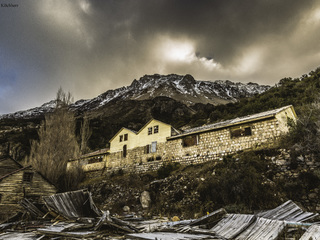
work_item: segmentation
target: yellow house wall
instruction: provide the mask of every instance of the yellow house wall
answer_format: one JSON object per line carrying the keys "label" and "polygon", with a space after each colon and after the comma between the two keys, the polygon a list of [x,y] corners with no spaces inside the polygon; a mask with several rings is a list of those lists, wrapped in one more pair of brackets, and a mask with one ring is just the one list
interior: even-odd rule
{"label": "yellow house wall", "polygon": [[[110,143],[110,153],[122,151],[124,145],[127,145],[127,149],[131,149],[137,146],[137,141],[138,139],[136,134],[131,131],[127,129],[123,128],[112,140]],[[123,134],[128,134],[128,140],[120,142],[120,135],[125,135]]]}
{"label": "yellow house wall", "polygon": [[[135,144],[134,147],[145,146],[152,143],[156,141],[158,143],[166,142],[167,137],[170,137],[171,135],[171,126],[169,125],[156,120],[151,120],[138,134],[138,140]],[[158,131],[159,129],[158,133],[154,133],[154,126],[155,126],[157,125],[159,126]],[[148,135],[148,128],[150,128],[151,126],[153,130],[151,135]]]}

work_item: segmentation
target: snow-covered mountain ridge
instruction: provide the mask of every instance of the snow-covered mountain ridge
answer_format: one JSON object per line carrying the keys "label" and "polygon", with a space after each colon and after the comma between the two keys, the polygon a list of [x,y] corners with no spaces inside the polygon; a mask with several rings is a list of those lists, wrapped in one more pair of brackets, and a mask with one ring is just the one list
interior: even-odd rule
{"label": "snow-covered mountain ridge", "polygon": [[[164,96],[172,98],[187,105],[191,105],[197,103],[208,103],[216,105],[219,104],[225,104],[230,102],[234,102],[243,97],[250,97],[264,92],[270,88],[269,86],[252,83],[244,84],[239,82],[235,83],[228,80],[224,81],[220,80],[212,81],[197,81],[190,75],[175,75],[177,74],[163,75],[156,74],[152,75],[146,75],[137,80],[136,79],[128,86],[112,90],[109,90],[93,99],[84,100],[80,100],[71,105],[72,110],[84,112],[97,109],[103,106],[114,100],[142,100],[151,99],[158,96]],[[41,106],[24,111],[20,111],[15,113],[2,115],[0,118],[30,118],[42,115],[53,110],[55,106],[54,101],[51,101]]]}

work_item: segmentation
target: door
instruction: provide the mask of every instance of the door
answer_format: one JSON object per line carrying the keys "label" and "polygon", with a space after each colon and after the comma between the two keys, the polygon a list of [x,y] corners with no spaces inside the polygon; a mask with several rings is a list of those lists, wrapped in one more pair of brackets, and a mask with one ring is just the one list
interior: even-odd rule
{"label": "door", "polygon": [[123,157],[125,158],[127,155],[127,145],[124,145],[123,148]]}

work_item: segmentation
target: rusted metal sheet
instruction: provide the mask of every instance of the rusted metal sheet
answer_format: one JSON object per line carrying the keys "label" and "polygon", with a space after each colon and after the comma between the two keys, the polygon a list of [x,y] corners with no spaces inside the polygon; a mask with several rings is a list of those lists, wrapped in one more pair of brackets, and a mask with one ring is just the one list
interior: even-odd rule
{"label": "rusted metal sheet", "polygon": [[0,234],[0,240],[30,240],[34,240],[39,239],[35,233],[31,232],[22,233],[16,232],[6,232],[8,233],[4,233]]}
{"label": "rusted metal sheet", "polygon": [[317,213],[305,212],[296,204],[290,200],[281,205],[271,210],[270,210],[263,212],[257,214],[257,216],[270,219],[282,220],[294,222],[304,222],[309,220],[319,215]]}
{"label": "rusted metal sheet", "polygon": [[91,197],[91,193],[86,190],[80,190],[76,191],[68,192],[56,194],[48,197],[44,197],[44,200],[48,208],[48,209],[52,210],[58,214],[68,219],[87,218],[94,218],[102,216],[102,212],[95,205]]}
{"label": "rusted metal sheet", "polygon": [[130,234],[126,235],[129,236],[131,238],[138,239],[153,240],[157,239],[166,240],[191,240],[210,239],[220,239],[213,236],[204,235],[198,234],[176,233],[162,232],[157,232],[153,233],[144,233]]}
{"label": "rusted metal sheet", "polygon": [[320,225],[315,224],[311,226],[307,229],[307,230],[302,236],[300,239],[301,240],[311,240],[309,239],[316,240],[320,240]]}
{"label": "rusted metal sheet", "polygon": [[229,239],[234,238],[240,234],[245,230],[253,223],[256,221],[256,217],[254,215],[240,214],[227,214],[225,217],[212,228],[211,227],[210,232],[216,233],[218,235],[225,238]]}
{"label": "rusted metal sheet", "polygon": [[256,239],[263,240],[274,240],[278,238],[278,236],[283,230],[285,226],[286,225],[284,221],[273,220],[269,219],[261,218],[257,218],[253,223],[238,236],[237,235],[236,240],[258,240]]}

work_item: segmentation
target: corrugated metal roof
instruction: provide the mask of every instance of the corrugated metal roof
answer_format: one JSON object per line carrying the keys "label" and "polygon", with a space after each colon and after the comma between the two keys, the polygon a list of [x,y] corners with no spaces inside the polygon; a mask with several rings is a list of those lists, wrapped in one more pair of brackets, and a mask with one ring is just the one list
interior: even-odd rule
{"label": "corrugated metal roof", "polygon": [[274,220],[263,218],[257,218],[255,222],[253,223],[244,231],[238,236],[237,235],[236,240],[258,240],[256,239],[263,240],[272,240],[277,239],[279,234],[281,233],[285,226],[285,222],[283,221]]}
{"label": "corrugated metal roof", "polygon": [[254,222],[256,221],[256,217],[254,215],[242,214],[227,214],[225,217],[212,228],[211,227],[210,232],[212,232],[216,234],[225,238],[229,239],[233,238],[237,236],[246,229]]}
{"label": "corrugated metal roof", "polygon": [[315,224],[311,226],[310,226],[305,233],[301,236],[300,240],[311,240],[309,239],[316,240],[320,240],[320,225]]}
{"label": "corrugated metal roof", "polygon": [[319,215],[316,213],[306,212],[302,210],[299,206],[290,200],[288,200],[288,201],[277,207],[273,209],[263,212],[257,214],[257,216],[266,218],[271,219],[282,220],[296,222],[304,222],[308,220],[317,216]]}
{"label": "corrugated metal roof", "polygon": [[151,240],[159,239],[164,240],[191,240],[210,239],[218,239],[207,235],[195,234],[181,233],[161,232],[156,232],[154,233],[141,233],[127,234],[127,236],[132,237],[140,239]]}
{"label": "corrugated metal roof", "polygon": [[292,107],[292,105],[290,105],[284,107],[259,113],[242,117],[239,117],[234,119],[228,120],[221,122],[216,123],[202,126],[190,129],[185,130],[184,132],[178,135],[170,137],[167,139],[172,139],[180,137],[185,135],[189,135],[193,133],[203,132],[205,131],[217,129],[226,127],[246,122],[254,121],[263,119],[275,116],[278,113],[282,111]]}
{"label": "corrugated metal roof", "polygon": [[48,208],[54,211],[64,217],[68,219],[75,219],[83,217],[100,217],[102,214],[100,210],[96,207],[93,201],[90,193],[86,190],[79,190],[76,191],[61,193],[46,197],[43,198]]}
{"label": "corrugated metal roof", "polygon": [[106,148],[102,149],[92,152],[82,155],[80,158],[85,158],[98,155],[106,154],[110,149],[109,148]]}

